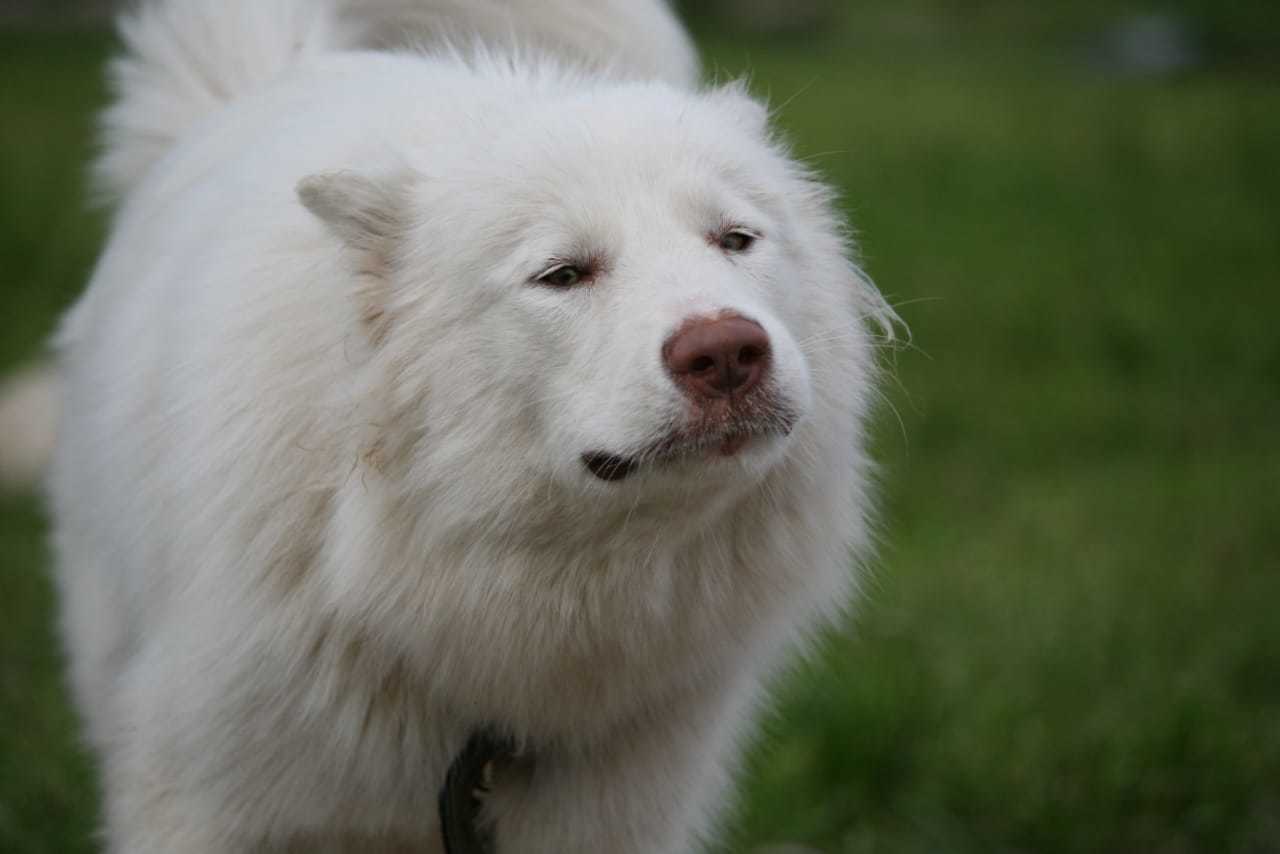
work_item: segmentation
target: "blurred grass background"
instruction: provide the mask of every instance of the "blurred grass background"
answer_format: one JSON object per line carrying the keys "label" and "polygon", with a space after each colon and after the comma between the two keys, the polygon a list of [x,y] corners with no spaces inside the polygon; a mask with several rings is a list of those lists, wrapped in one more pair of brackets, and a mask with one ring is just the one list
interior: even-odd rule
{"label": "blurred grass background", "polygon": [[[1280,140],[1280,15],[1274,2],[1164,3],[1190,59],[1160,69],[1133,63],[1115,48],[1138,7],[1102,2],[879,0],[833,5],[796,0],[790,14],[756,29],[737,3],[699,4],[691,16],[713,73],[724,78],[750,70],[754,87],[771,99],[796,149],[841,188],[872,273],[913,329],[914,347],[888,355],[892,380],[875,435],[883,472],[882,551],[856,620],[791,677],[745,769],[742,803],[729,821],[723,851],[744,853],[768,842],[802,843],[827,852],[1280,852]],[[109,37],[11,24],[0,30],[0,373],[29,360],[84,282],[103,235],[103,218],[86,209],[83,177]],[[0,852],[91,852],[96,792],[62,688],[40,507],[31,498],[0,497]]]}

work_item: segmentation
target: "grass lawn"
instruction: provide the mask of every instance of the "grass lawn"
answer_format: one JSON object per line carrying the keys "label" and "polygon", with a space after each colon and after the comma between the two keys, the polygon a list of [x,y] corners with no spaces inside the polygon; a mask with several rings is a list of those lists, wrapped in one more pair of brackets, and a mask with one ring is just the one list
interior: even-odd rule
{"label": "grass lawn", "polygon": [[[912,327],[915,346],[889,355],[893,380],[877,426],[876,450],[883,463],[883,547],[857,617],[793,675],[751,756],[723,850],[743,853],[765,842],[801,842],[829,852],[1271,852],[1280,850],[1280,184],[1280,80],[1273,65],[1225,66],[1171,80],[1113,79],[1023,43],[996,17],[966,28],[912,29],[910,16],[867,16],[818,41],[770,43],[719,35],[703,21],[710,66],[728,76],[753,68],[753,86],[772,97],[795,148],[841,187],[872,273]],[[29,359],[84,281],[102,236],[102,218],[84,211],[82,178],[106,41],[93,36],[0,34],[0,221],[0,372]],[[61,687],[41,518],[34,500],[0,498],[0,852],[91,852],[95,785]],[[1239,3],[1215,31],[1264,41],[1280,31]],[[1066,22],[1024,11],[1023,25],[1038,38],[1090,22],[1082,12]]]}

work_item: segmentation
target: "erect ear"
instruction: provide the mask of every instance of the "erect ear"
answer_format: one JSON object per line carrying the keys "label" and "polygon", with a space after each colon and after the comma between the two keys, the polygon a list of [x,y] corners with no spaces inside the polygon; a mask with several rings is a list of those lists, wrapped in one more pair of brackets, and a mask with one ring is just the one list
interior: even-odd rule
{"label": "erect ear", "polygon": [[309,176],[298,182],[297,193],[302,203],[338,237],[351,248],[362,252],[385,253],[400,228],[400,216],[403,205],[402,193],[393,188],[391,181],[380,182],[351,172],[334,172]]}
{"label": "erect ear", "polygon": [[388,322],[386,310],[390,294],[389,275],[395,244],[403,230],[405,205],[404,181],[375,180],[350,172],[335,172],[309,176],[298,182],[297,193],[300,201],[338,238],[356,254],[357,296],[360,303],[361,318],[374,342],[380,341],[386,331]]}
{"label": "erect ear", "polygon": [[766,105],[752,96],[745,80],[736,80],[712,90],[711,95],[726,111],[728,115],[742,130],[765,137],[769,136],[769,111]]}

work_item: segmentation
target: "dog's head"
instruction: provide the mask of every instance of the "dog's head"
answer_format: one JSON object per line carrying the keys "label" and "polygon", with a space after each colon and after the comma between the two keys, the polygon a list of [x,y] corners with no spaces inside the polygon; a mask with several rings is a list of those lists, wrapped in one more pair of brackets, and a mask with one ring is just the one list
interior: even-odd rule
{"label": "dog's head", "polygon": [[584,520],[598,508],[647,506],[646,498],[676,495],[741,494],[792,459],[799,479],[843,470],[856,453],[858,423],[871,382],[867,318],[885,319],[889,311],[856,268],[827,192],[772,139],[765,110],[736,86],[696,95],[655,84],[601,84],[593,88],[542,93],[521,104],[506,103],[443,139],[428,140],[377,176],[343,171],[305,179],[300,198],[348,246],[359,280],[360,321],[389,376],[388,460],[416,485],[476,507],[547,503],[576,507]]}

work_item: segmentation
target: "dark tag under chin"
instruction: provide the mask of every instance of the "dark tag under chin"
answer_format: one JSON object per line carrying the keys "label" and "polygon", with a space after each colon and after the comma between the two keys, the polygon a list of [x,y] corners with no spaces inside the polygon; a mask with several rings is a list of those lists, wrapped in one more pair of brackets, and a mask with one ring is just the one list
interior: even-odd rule
{"label": "dark tag under chin", "polygon": [[490,788],[497,768],[511,759],[516,754],[512,743],[487,731],[478,731],[472,735],[447,772],[445,783],[439,797],[439,811],[445,854],[495,854],[491,829],[480,825],[480,815],[484,796]]}

